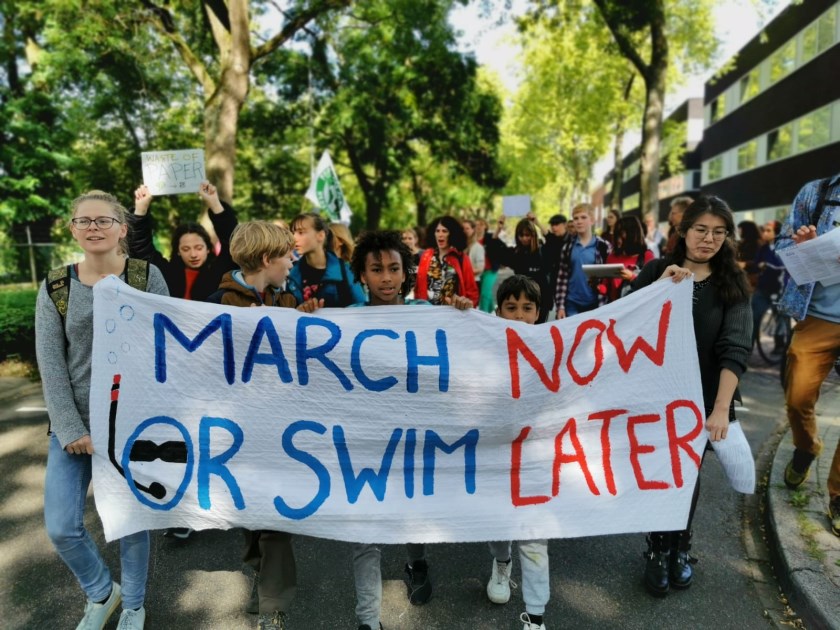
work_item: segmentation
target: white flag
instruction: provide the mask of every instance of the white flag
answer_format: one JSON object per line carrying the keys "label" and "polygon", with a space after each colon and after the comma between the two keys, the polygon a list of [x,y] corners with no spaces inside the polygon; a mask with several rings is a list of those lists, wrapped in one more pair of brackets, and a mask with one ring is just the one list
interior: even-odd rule
{"label": "white flag", "polygon": [[342,190],[329,153],[326,149],[321,157],[312,177],[310,186],[305,196],[314,204],[326,212],[332,221],[339,221],[345,224],[349,224],[352,214]]}

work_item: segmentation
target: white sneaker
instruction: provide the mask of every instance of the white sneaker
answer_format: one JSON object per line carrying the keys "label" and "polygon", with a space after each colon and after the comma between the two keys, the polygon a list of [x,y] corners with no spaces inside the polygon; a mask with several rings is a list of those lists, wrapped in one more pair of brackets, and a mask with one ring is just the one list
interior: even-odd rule
{"label": "white sneaker", "polygon": [[121,591],[120,586],[117,582],[112,582],[111,594],[105,602],[100,604],[88,600],[85,606],[84,616],[78,625],[76,630],[102,630],[110,617],[120,603],[121,599]]}
{"label": "white sneaker", "polygon": [[539,624],[532,623],[529,616],[527,612],[523,612],[520,616],[520,621],[524,623],[523,630],[546,630],[546,627],[544,623]]}
{"label": "white sneaker", "polygon": [[117,630],[143,630],[145,619],[145,608],[143,606],[137,610],[123,610],[121,614],[117,628]]}
{"label": "white sneaker", "polygon": [[512,561],[506,563],[493,560],[492,575],[486,587],[487,595],[490,601],[497,604],[505,604],[509,601],[511,594],[511,586],[510,573]]}

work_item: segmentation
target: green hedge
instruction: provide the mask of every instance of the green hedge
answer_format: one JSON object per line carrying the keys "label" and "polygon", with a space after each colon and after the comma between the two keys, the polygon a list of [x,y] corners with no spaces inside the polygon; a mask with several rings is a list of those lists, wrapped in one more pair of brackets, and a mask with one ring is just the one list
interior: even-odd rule
{"label": "green hedge", "polygon": [[26,360],[34,359],[35,355],[34,343],[35,337],[35,307],[37,290],[33,289],[0,290],[0,361],[14,355]]}

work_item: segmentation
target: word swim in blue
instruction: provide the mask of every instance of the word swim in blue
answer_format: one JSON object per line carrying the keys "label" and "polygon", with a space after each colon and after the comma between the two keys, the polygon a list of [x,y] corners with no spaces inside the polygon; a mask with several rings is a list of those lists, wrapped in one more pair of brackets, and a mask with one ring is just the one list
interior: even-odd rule
{"label": "word swim in blue", "polygon": [[[190,338],[168,316],[157,312],[154,316],[155,354],[155,379],[162,384],[167,381],[167,340],[170,335],[180,347],[190,353],[197,352],[209,338],[217,333],[221,336],[222,349],[221,364],[227,384],[234,385],[237,376],[232,317],[227,313],[219,315],[206,324],[194,337]],[[305,316],[299,318],[295,328],[294,359],[298,385],[306,386],[309,382],[310,363],[315,362],[332,374],[346,391],[354,390],[354,385],[347,373],[329,356],[343,338],[341,328],[333,322],[316,317]],[[289,384],[294,382],[291,368],[274,323],[269,316],[260,319],[252,332],[239,377],[242,383],[249,383],[256,366],[273,366],[281,382]],[[438,368],[438,391],[448,392],[450,370],[447,340],[444,329],[436,329],[434,339],[436,354],[419,354],[417,334],[413,331],[405,331],[403,343],[405,358],[405,387],[407,392],[416,394],[419,390],[420,367]],[[376,379],[370,377],[364,369],[363,346],[369,339],[380,337],[399,342],[401,334],[389,329],[365,329],[356,334],[352,341],[349,370],[358,385],[368,391],[381,392],[395,387],[400,381],[395,374]],[[328,338],[320,344],[310,345],[313,329],[327,332]]]}
{"label": "word swim in blue", "polygon": [[[199,508],[212,510],[210,488],[215,478],[223,484],[236,510],[245,510],[246,504],[240,485],[229,465],[244,444],[244,432],[236,422],[225,418],[203,417],[199,424],[198,451],[185,425],[171,417],[157,416],[146,420],[138,425],[125,444],[122,459],[126,480],[133,494],[141,503],[155,510],[169,511],[180,503],[195,473]],[[332,442],[336,452],[347,502],[355,505],[367,485],[378,503],[386,499],[389,478],[399,444],[403,441],[403,490],[406,498],[414,498],[415,492],[417,429],[394,428],[381,458],[379,470],[364,467],[356,471],[342,426],[336,424],[332,429]],[[135,444],[147,430],[157,425],[174,427],[184,440],[186,459],[181,478],[173,497],[164,503],[157,502],[142,492],[132,477],[130,455]],[[302,507],[292,507],[280,496],[273,498],[274,507],[281,516],[296,520],[306,519],[316,513],[332,493],[332,479],[329,469],[313,454],[294,445],[295,436],[306,431],[324,436],[329,430],[324,424],[310,420],[298,420],[288,425],[282,434],[281,443],[283,453],[315,474],[317,485],[310,500]],[[421,458],[423,496],[432,496],[435,492],[435,472],[438,453],[450,455],[463,448],[464,468],[464,488],[468,495],[476,492],[476,453],[479,437],[479,429],[471,429],[454,442],[448,443],[432,430],[425,430]],[[213,442],[229,444],[223,452],[211,456]],[[220,438],[219,431],[227,435]]]}

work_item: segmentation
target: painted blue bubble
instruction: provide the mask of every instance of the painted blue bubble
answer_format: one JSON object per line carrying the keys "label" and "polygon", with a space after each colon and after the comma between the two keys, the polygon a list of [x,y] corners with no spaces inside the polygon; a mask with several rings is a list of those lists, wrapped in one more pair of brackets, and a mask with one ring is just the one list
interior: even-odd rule
{"label": "painted blue bubble", "polygon": [[131,321],[135,314],[134,308],[129,305],[124,305],[120,307],[120,315],[123,320],[127,321]]}
{"label": "painted blue bubble", "polygon": [[131,349],[131,347],[129,343],[125,342],[123,342],[121,346],[121,350],[125,353],[129,353]]}
{"label": "painted blue bubble", "polygon": [[108,333],[113,333],[116,329],[116,323],[114,319],[107,319],[105,323],[105,328]]}
{"label": "painted blue bubble", "polygon": [[109,363],[112,364],[116,364],[118,359],[116,353],[112,352],[109,352],[107,358]]}

